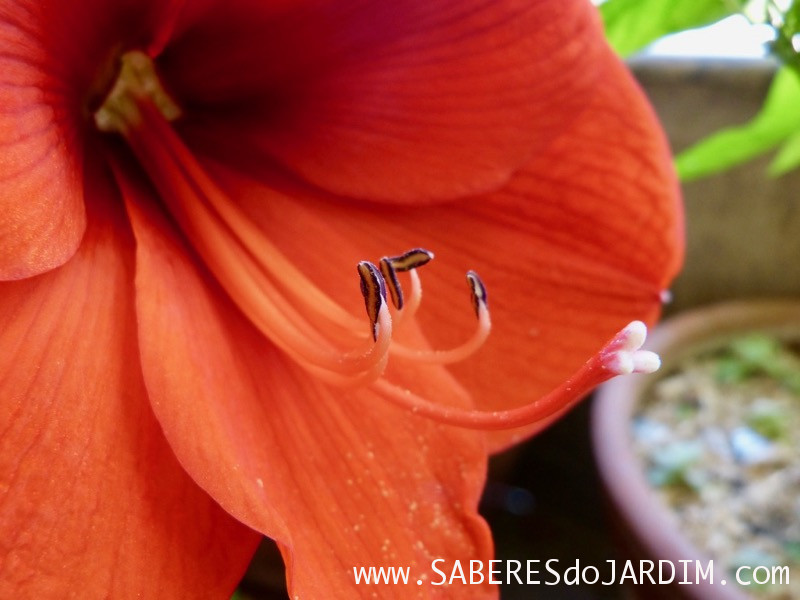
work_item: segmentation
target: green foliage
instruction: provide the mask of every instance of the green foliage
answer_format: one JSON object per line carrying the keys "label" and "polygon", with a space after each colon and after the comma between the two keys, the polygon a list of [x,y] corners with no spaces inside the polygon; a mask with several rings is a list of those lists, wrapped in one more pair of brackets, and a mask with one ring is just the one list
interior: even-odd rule
{"label": "green foliage", "polygon": [[736,339],[720,358],[717,374],[718,381],[725,383],[736,383],[752,377],[763,376],[772,378],[788,390],[795,394],[800,395],[800,358],[788,349],[777,339],[760,334],[753,334]]}
{"label": "green foliage", "polygon": [[[681,178],[686,181],[725,170],[755,157],[771,149],[800,131],[800,78],[795,70],[784,66],[776,75],[762,109],[756,117],[743,126],[726,129],[714,134],[676,156],[676,167]],[[781,166],[790,162],[797,155],[790,155],[781,160]]]}
{"label": "green foliage", "polygon": [[780,176],[792,170],[800,165],[800,131],[796,131],[789,136],[783,144],[778,153],[770,165],[768,171],[771,176]]}
{"label": "green foliage", "polygon": [[652,457],[654,464],[647,470],[647,477],[650,484],[656,487],[663,487],[667,486],[678,487],[696,491],[698,487],[697,483],[692,480],[689,471],[701,458],[703,451],[702,444],[695,440],[678,440],[654,451]]}
{"label": "green foliage", "polygon": [[747,417],[747,425],[754,431],[763,437],[773,441],[777,441],[786,437],[788,416],[787,412],[783,407],[772,404],[765,405],[756,405],[751,408]]}
{"label": "green foliage", "polygon": [[800,541],[787,541],[784,546],[784,548],[788,556],[795,562],[800,563]]}
{"label": "green foliage", "polygon": [[[682,180],[687,181],[724,171],[783,145],[769,167],[769,173],[777,177],[800,166],[800,86],[800,0],[793,0],[787,9],[781,10],[774,0],[766,0],[763,20],[775,29],[776,39],[770,46],[771,52],[785,65],[777,73],[761,111],[749,123],[719,131],[681,153],[676,159],[676,168]],[[621,56],[628,56],[654,41],[668,34],[709,24],[736,13],[749,14],[752,18],[753,8],[747,13],[748,0],[607,0],[599,8],[605,24],[607,39]]]}
{"label": "green foliage", "polygon": [[599,7],[605,25],[607,38],[616,51],[623,56],[627,56],[639,50],[651,42],[665,35],[686,29],[710,24],[741,9],[740,2],[733,0],[608,0]]}
{"label": "green foliage", "polygon": [[771,2],[771,22],[776,32],[776,39],[771,45],[771,50],[785,64],[795,69],[800,69],[800,55],[795,47],[795,37],[800,31],[800,0],[793,0],[792,5],[784,12],[780,12]]}

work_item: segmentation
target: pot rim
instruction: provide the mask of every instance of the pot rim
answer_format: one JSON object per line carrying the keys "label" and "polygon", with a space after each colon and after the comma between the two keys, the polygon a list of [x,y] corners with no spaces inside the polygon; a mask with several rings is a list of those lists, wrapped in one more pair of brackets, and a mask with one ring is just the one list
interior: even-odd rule
{"label": "pot rim", "polygon": [[[677,567],[679,560],[703,561],[704,565],[711,559],[698,549],[680,532],[677,519],[647,482],[639,460],[634,453],[629,424],[637,402],[643,392],[659,378],[659,372],[651,375],[635,375],[615,378],[599,387],[592,405],[592,443],[600,477],[614,507],[623,517],[652,559],[672,560]],[[724,344],[727,340],[745,331],[761,331],[785,337],[800,337],[800,300],[783,299],[773,300],[758,299],[727,302],[694,309],[666,320],[652,331],[644,348],[660,353],[664,364],[663,371],[682,358],[705,349]],[[688,596],[699,599],[732,600],[746,600],[750,597],[732,581],[722,586],[723,572],[714,572],[714,584],[704,581],[697,585],[685,586],[682,591]]]}

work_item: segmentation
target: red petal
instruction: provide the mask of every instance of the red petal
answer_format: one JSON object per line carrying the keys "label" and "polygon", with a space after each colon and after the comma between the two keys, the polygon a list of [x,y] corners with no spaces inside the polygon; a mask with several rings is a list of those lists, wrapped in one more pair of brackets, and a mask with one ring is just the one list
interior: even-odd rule
{"label": "red petal", "polygon": [[82,199],[80,146],[75,138],[75,123],[69,121],[69,107],[63,93],[63,83],[51,72],[47,48],[41,44],[42,31],[30,28],[30,14],[35,3],[5,3],[0,14],[0,266],[0,279],[15,279],[30,276],[62,264],[75,252],[86,225]]}
{"label": "red petal", "polygon": [[0,8],[0,280],[17,279],[31,276],[61,265],[72,256],[78,246],[85,227],[83,196],[84,133],[91,122],[91,108],[106,91],[112,77],[115,54],[121,47],[141,45],[163,28],[159,23],[169,19],[169,2],[144,3],[140,0],[127,0],[111,3],[104,0],[85,0],[78,2],[42,2],[38,0],[3,2]]}
{"label": "red petal", "polygon": [[592,7],[585,1],[475,0],[415,1],[316,0],[270,3],[253,0],[211,2],[185,19],[183,33],[173,40],[159,61],[166,80],[188,112],[182,127],[186,139],[233,164],[253,154],[263,162],[278,161],[307,180],[331,192],[374,200],[415,203],[486,191],[500,185],[535,151],[544,147],[577,112],[595,78],[594,59],[605,43]]}
{"label": "red petal", "polygon": [[[278,541],[287,562],[290,594],[310,598],[362,598],[379,593],[382,598],[430,597],[442,589],[414,583],[419,576],[433,577],[430,565],[432,558],[489,559],[492,546],[487,527],[475,511],[484,478],[486,456],[480,435],[435,425],[393,408],[364,390],[347,394],[326,388],[294,365],[248,324],[209,278],[198,272],[166,224],[146,202],[147,193],[129,182],[124,188],[137,241],[137,302],[145,377],[155,411],[169,441],[188,473],[233,515]],[[352,567],[389,566],[411,567],[411,589],[404,586],[356,586]],[[433,391],[452,396],[453,383],[442,369],[409,371],[405,377],[423,377]],[[485,586],[467,586],[458,597],[494,598],[494,590]]]}
{"label": "red petal", "polygon": [[149,406],[140,373],[133,306],[132,240],[126,224],[108,208],[119,201],[97,178],[87,193],[92,199],[85,241],[73,259],[60,269],[25,281],[0,283],[0,472],[0,598],[216,598],[230,593],[243,572],[260,536],[230,518],[185,474],[166,443]]}
{"label": "red petal", "polygon": [[[421,271],[425,291],[419,318],[434,346],[447,347],[466,338],[475,325],[464,274],[467,269],[476,269],[488,287],[494,327],[488,343],[473,359],[451,369],[472,393],[479,407],[490,409],[506,408],[532,400],[561,383],[618,330],[634,318],[653,322],[660,307],[660,292],[668,286],[682,259],[682,214],[668,149],[649,106],[623,67],[610,54],[604,63],[594,65],[604,82],[578,120],[547,149],[525,166],[501,192],[453,204],[406,210],[363,206],[324,197],[274,177],[260,187],[242,176],[209,164],[209,169],[276,245],[343,306],[352,306],[355,314],[361,309],[352,273],[356,261],[377,258],[420,246],[433,250],[437,259]],[[498,434],[499,441],[523,435],[522,431]]]}

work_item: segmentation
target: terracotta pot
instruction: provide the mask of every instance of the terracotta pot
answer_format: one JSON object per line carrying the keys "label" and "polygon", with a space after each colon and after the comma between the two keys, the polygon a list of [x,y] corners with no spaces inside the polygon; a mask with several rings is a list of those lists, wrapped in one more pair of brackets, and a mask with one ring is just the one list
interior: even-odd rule
{"label": "terracotta pot", "polygon": [[[660,377],[658,372],[652,375],[638,375],[615,378],[597,390],[592,412],[592,431],[594,452],[601,478],[605,486],[623,559],[632,559],[638,572],[638,560],[667,560],[680,567],[680,560],[699,561],[705,567],[710,559],[691,544],[678,528],[676,517],[648,484],[640,460],[634,455],[630,421],[642,392]],[[800,337],[800,301],[769,300],[734,302],[695,310],[667,320],[652,332],[645,347],[660,354],[663,362],[661,373],[668,372],[671,365],[689,355],[725,345],[731,338],[744,332],[759,331],[783,337]],[[714,582],[701,581],[694,585],[636,585],[629,588],[634,597],[648,600],[681,598],[701,600],[744,600],[750,598],[718,562],[714,562]],[[727,585],[720,583],[725,578]]]}

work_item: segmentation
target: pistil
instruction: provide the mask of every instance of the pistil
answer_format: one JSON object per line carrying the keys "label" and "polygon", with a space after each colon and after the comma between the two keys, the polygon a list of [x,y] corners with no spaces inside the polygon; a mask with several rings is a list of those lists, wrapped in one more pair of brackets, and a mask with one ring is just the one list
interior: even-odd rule
{"label": "pistil", "polygon": [[539,423],[546,424],[564,413],[596,386],[615,376],[636,373],[651,373],[660,367],[660,359],[655,353],[640,349],[646,337],[646,326],[635,320],[622,330],[570,378],[548,394],[516,409],[501,411],[468,410],[432,402],[406,389],[399,388],[382,379],[372,385],[373,389],[385,399],[420,416],[426,417],[441,423],[470,429],[487,430],[509,429]]}

